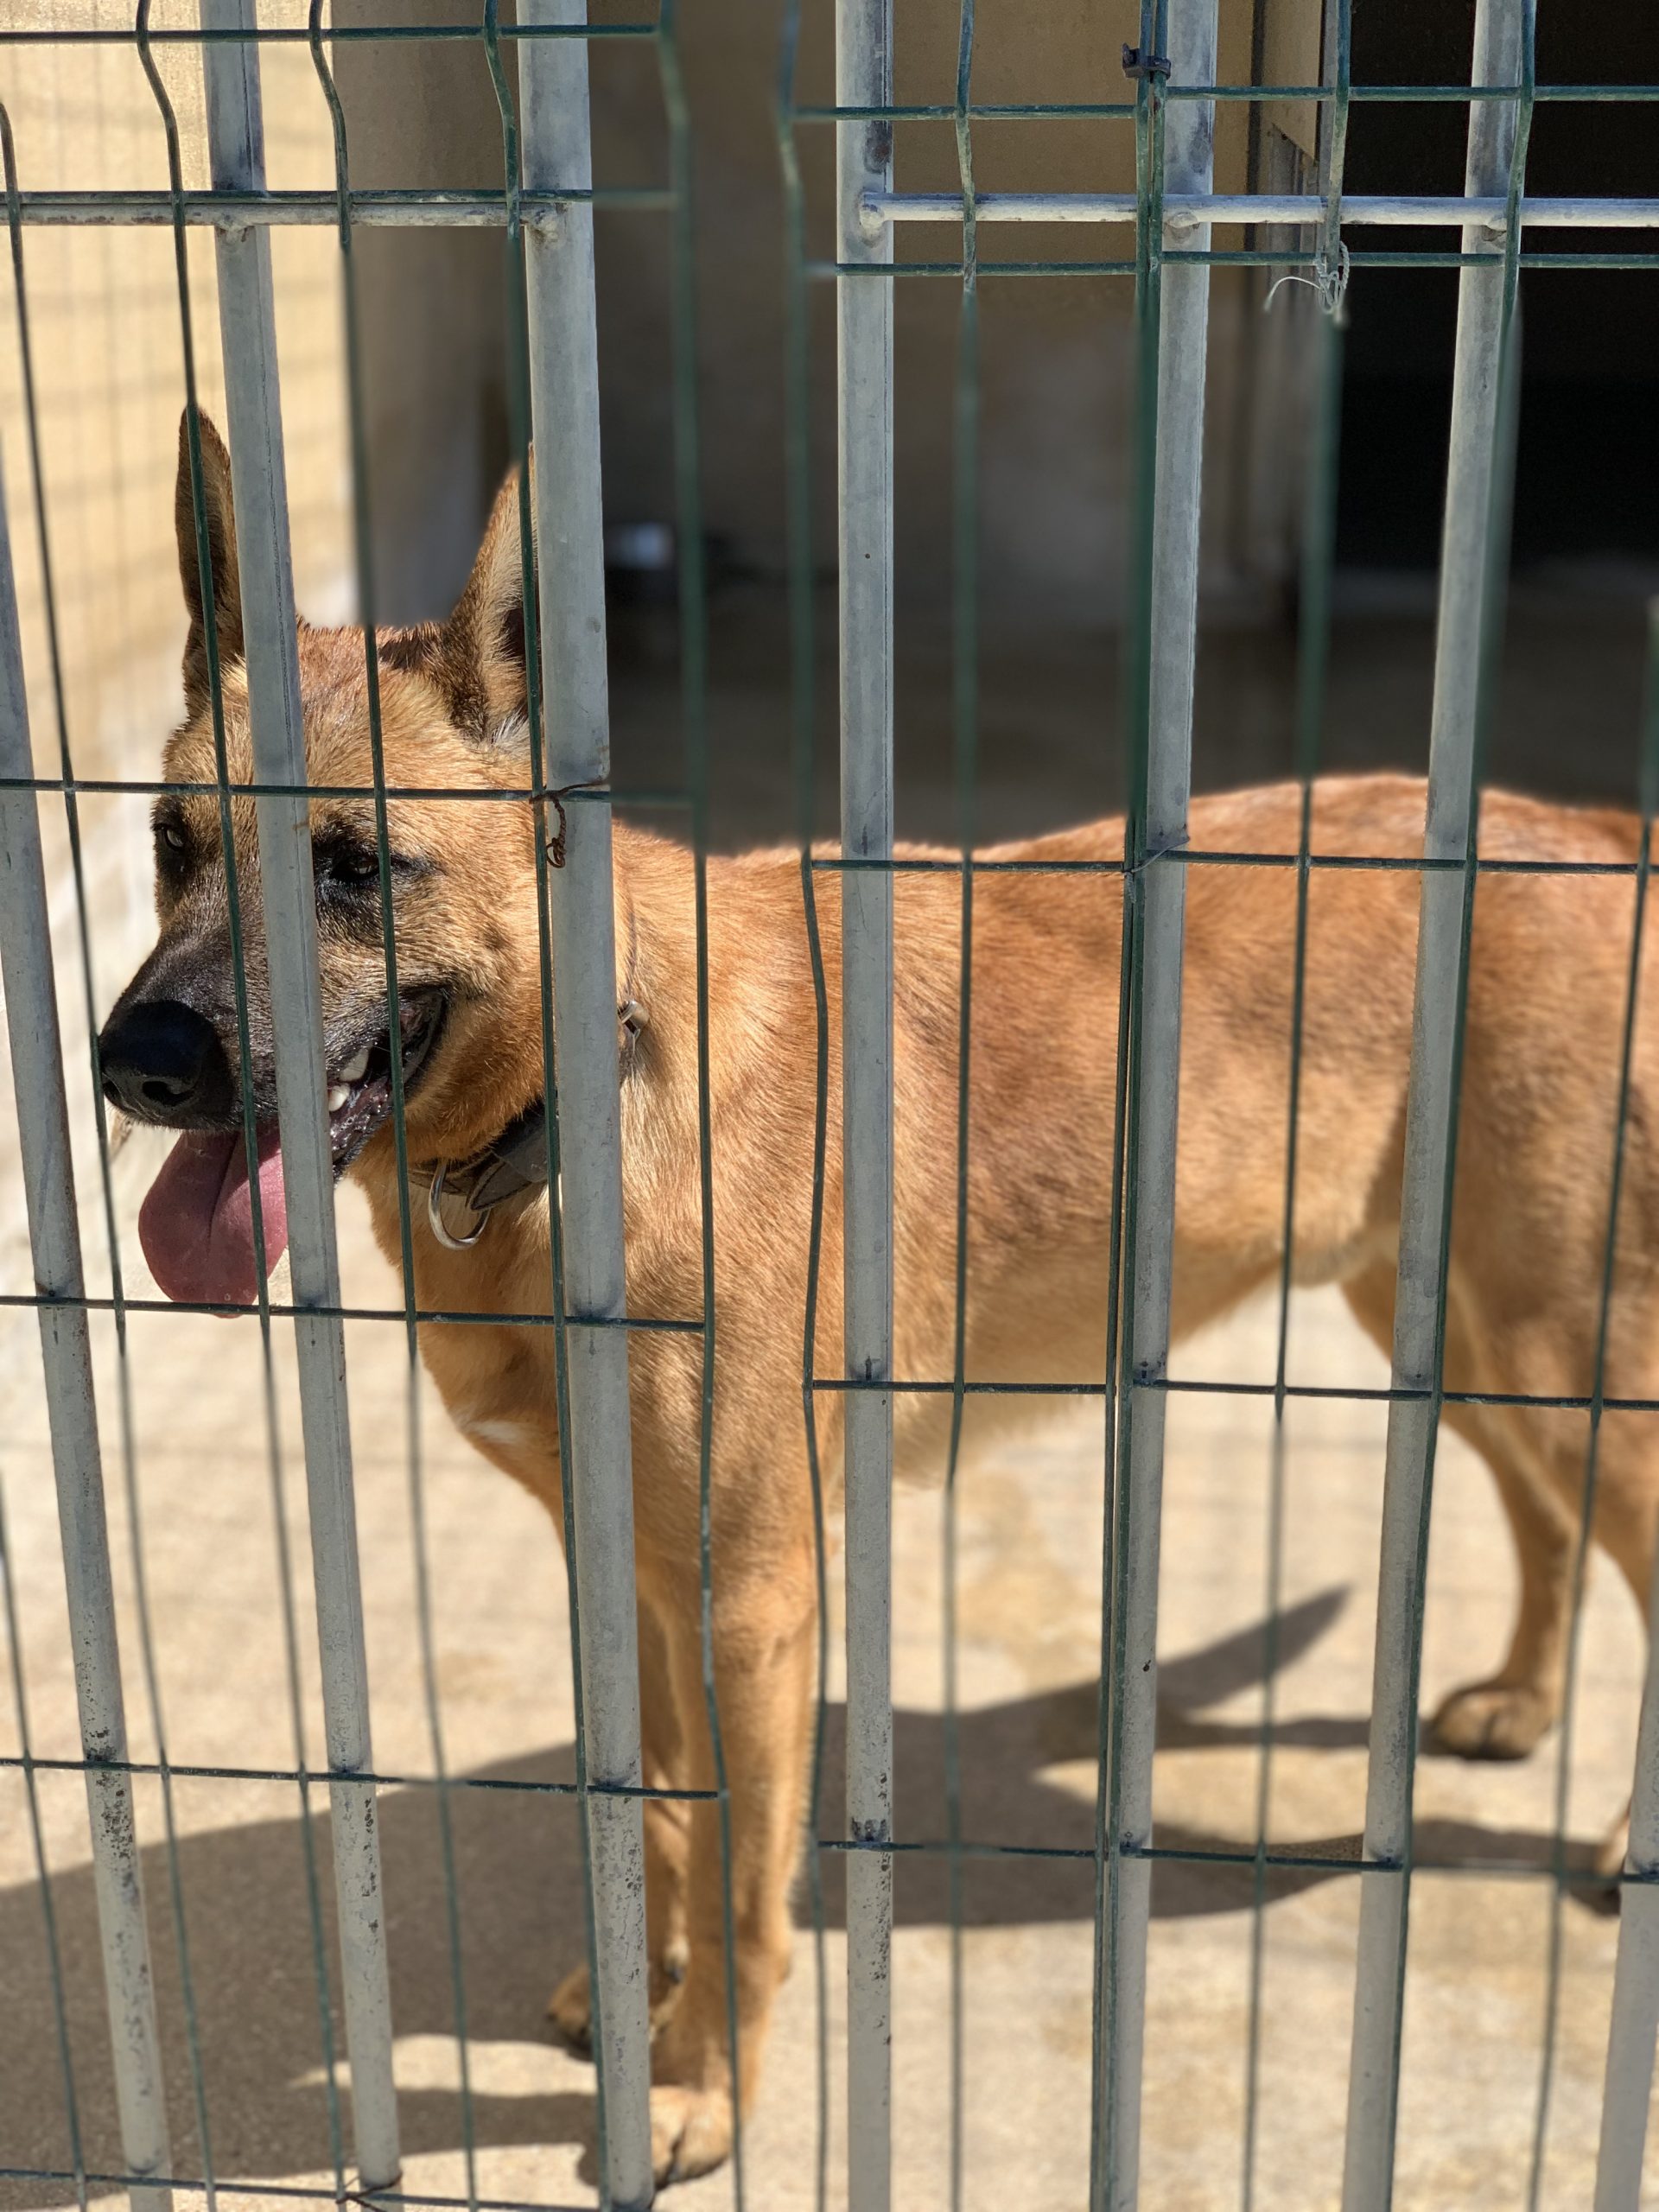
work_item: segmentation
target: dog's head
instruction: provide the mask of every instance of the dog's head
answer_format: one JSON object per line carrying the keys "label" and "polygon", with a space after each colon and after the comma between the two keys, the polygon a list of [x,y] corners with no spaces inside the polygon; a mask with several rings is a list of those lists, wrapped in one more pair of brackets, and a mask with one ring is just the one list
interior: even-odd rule
{"label": "dog's head", "polygon": [[[391,1147],[391,1055],[401,1054],[409,1154],[415,1162],[466,1157],[533,1100],[542,1087],[533,810],[525,800],[491,797],[530,783],[518,479],[503,486],[467,588],[448,622],[379,635],[378,671],[385,787],[479,793],[478,798],[392,798],[386,810],[397,989],[388,993],[369,693],[361,631],[299,628],[298,662],[308,782],[329,792],[308,803],[329,1120],[337,1174]],[[248,1302],[257,1294],[243,1098],[251,1090],[257,1129],[257,1183],[268,1265],[285,1242],[273,1029],[266,950],[236,532],[228,454],[205,418],[200,441],[213,604],[204,605],[188,448],[181,433],[176,517],[189,633],[183,661],[187,717],[164,753],[164,791],[152,810],[160,939],[113,1009],[99,1041],[105,1093],[127,1116],[182,1133],[143,1205],[140,1235],[156,1279],[171,1297],[210,1304]],[[208,655],[217,650],[227,797],[222,793]]]}

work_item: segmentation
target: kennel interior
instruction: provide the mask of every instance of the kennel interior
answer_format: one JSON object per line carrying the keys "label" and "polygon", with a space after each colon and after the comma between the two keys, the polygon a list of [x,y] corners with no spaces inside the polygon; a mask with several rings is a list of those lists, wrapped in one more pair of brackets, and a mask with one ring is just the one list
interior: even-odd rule
{"label": "kennel interior", "polygon": [[[686,2203],[1636,2206],[1659,1992],[1659,1716],[1638,1728],[1639,1628],[1620,1592],[1590,1584],[1567,1724],[1510,1768],[1417,1760],[1416,1712],[1491,1667],[1507,1627],[1511,1573],[1470,1453],[1437,1442],[1448,1135],[1483,779],[1653,807],[1659,708],[1644,685],[1659,42],[1637,15],[1586,41],[1560,10],[1212,1],[1012,12],[898,3],[599,10],[16,2],[2,29],[12,340],[5,378],[4,978],[16,1116],[1,1153],[7,1444],[0,1452],[12,1709],[0,1745],[0,2190],[16,2205],[320,2200],[542,2206],[646,2202],[646,2025],[629,1994],[639,1753],[626,1662],[582,1670],[574,1616],[626,1632],[626,1330],[613,1079],[603,1053],[561,1044],[562,1305],[585,1535],[566,1578],[552,1530],[486,1471],[423,1384],[415,1316],[325,1168],[304,871],[265,884],[288,1111],[292,1269],[254,1319],[168,1306],[142,1269],[143,1133],[115,1149],[88,1039],[143,945],[160,742],[177,707],[173,442],[181,407],[229,422],[264,820],[305,805],[284,672],[292,620],[412,620],[443,613],[465,576],[493,485],[535,429],[544,513],[578,555],[531,610],[550,684],[535,786],[569,796],[550,992],[607,1035],[610,808],[660,823],[700,850],[793,837],[804,852],[802,926],[835,877],[846,907],[852,1319],[843,1374],[803,1374],[803,1416],[849,1382],[948,1389],[961,1427],[937,1497],[890,1497],[887,1389],[854,1389],[847,1540],[827,1533],[820,1797],[798,1897],[796,1966],[738,2158]],[[1170,1357],[1166,1333],[1185,802],[1200,787],[1322,766],[1427,766],[1404,1300],[1392,1375],[1325,1296],[1281,1281],[1273,1298]],[[1126,1258],[1116,1338],[1046,1429],[999,1427],[974,1378],[893,1376],[886,1249],[890,1144],[891,868],[895,835],[950,845],[969,914],[975,851],[995,838],[1128,805],[1130,861],[1099,893],[1124,903],[1129,1052],[1120,1203],[1100,1224]],[[548,2039],[541,2012],[556,1975],[590,1942],[608,2006],[597,2075]],[[1631,1853],[1616,1915],[1586,1878],[1636,1774]]]}

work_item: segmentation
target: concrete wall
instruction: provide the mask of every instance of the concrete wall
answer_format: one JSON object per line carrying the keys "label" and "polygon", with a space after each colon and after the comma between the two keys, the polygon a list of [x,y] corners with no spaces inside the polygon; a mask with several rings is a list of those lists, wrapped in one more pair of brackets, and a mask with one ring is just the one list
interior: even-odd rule
{"label": "concrete wall", "polygon": [[[465,582],[482,520],[508,456],[505,368],[505,241],[499,230],[361,231],[355,244],[380,620],[407,620],[446,614]],[[499,188],[503,172],[501,121],[480,41],[346,42],[335,49],[335,73],[346,110],[353,185],[385,188]],[[403,0],[395,15],[399,24],[442,24],[473,19],[452,0]],[[343,27],[385,23],[385,0],[335,0],[334,22]]]}
{"label": "concrete wall", "polygon": [[[998,599],[1070,621],[1109,613],[1119,588],[1131,400],[1128,280],[1008,277],[983,284],[982,537]],[[765,574],[782,570],[784,540],[784,207],[774,108],[783,11],[779,0],[728,0],[682,11],[683,48],[696,150],[701,417],[706,518],[742,564]],[[492,239],[410,234],[362,244],[379,557],[387,614],[434,614],[454,595],[505,447],[501,256]],[[598,216],[607,505],[619,522],[672,512],[667,224],[661,214],[610,209]],[[342,49],[359,176],[378,182],[494,183],[502,173],[499,120],[477,44]],[[960,288],[949,280],[915,280],[897,287],[899,528],[902,589],[912,601],[944,593],[950,566],[952,381]],[[1058,0],[1039,10],[980,9],[974,92],[978,101],[1111,101],[1130,94],[1118,58],[1139,17],[1129,0]],[[979,188],[1125,189],[1133,185],[1133,127],[1126,122],[1011,121],[975,126]],[[1258,289],[1228,270],[1215,282],[1207,529],[1212,584],[1228,583],[1243,543],[1232,512],[1251,480],[1230,463],[1246,405],[1237,365],[1255,340]],[[659,184],[668,174],[658,59],[649,43],[613,41],[592,48],[596,179],[608,184]],[[897,10],[896,95],[900,103],[949,101],[955,94],[957,0],[909,0]],[[818,554],[827,566],[833,554],[833,295],[813,287],[813,435]],[[982,257],[1062,259],[1128,253],[1127,230],[982,232]],[[900,125],[897,175],[902,188],[954,188],[957,165],[950,124]],[[810,208],[810,251],[827,255],[833,147],[828,125],[799,126]],[[832,99],[830,5],[807,0],[797,93],[803,105]],[[1218,176],[1232,189],[1244,182],[1247,111],[1235,103],[1217,118]],[[1234,80],[1249,74],[1252,9],[1224,0],[1221,73]],[[908,235],[914,257],[948,258],[956,234],[944,228]],[[338,0],[340,21],[372,21],[378,0]],[[448,16],[447,0],[414,0],[429,21]]]}
{"label": "concrete wall", "polygon": [[[38,397],[38,425],[60,657],[64,724],[78,776],[153,778],[182,702],[179,668],[185,630],[172,522],[177,431],[185,385],[171,229],[27,227],[24,233],[25,279]],[[334,620],[351,610],[337,243],[331,230],[277,231],[272,243],[297,595],[302,612]],[[13,129],[22,189],[167,188],[166,143],[158,111],[131,44],[9,47],[1,94]],[[39,772],[60,772],[58,718],[20,365],[16,289],[0,281],[0,403],[8,522],[17,580],[32,734]],[[116,996],[153,926],[149,798],[86,796],[79,803],[93,947],[94,989],[100,1014]],[[321,186],[333,179],[326,104],[305,47],[267,50],[264,74],[269,174],[275,187]],[[92,1127],[79,957],[63,801],[41,800],[74,1130],[79,1145]],[[188,263],[196,365],[204,405],[223,416],[212,236],[191,232]],[[158,45],[157,61],[179,118],[187,187],[207,184],[200,52],[193,46]],[[130,0],[10,0],[10,26],[131,30]],[[10,1289],[29,1280],[9,1103],[0,1127],[0,1278]],[[77,1160],[91,1255],[101,1254],[96,1160]],[[153,11],[156,29],[194,25],[191,0],[168,0]],[[264,22],[303,26],[304,0],[265,0]]]}
{"label": "concrete wall", "polygon": [[[168,719],[181,702],[176,666],[185,630],[174,549],[172,486],[185,374],[170,229],[29,227],[23,237],[46,494],[71,736],[81,772],[153,774]],[[297,588],[302,609],[316,616],[339,613],[347,567],[337,243],[328,230],[276,231],[272,242]],[[131,44],[9,48],[4,91],[22,189],[167,188],[165,141],[160,117]],[[0,284],[0,413],[37,753],[45,766],[54,749],[53,711],[12,283]],[[273,187],[323,186],[333,177],[327,109],[306,48],[267,48],[264,63],[268,162]],[[155,48],[180,124],[187,187],[207,184],[199,50],[165,43]],[[212,236],[196,229],[188,242],[196,366],[205,406],[222,409]],[[12,24],[131,30],[128,0],[13,0]],[[302,27],[304,0],[266,0],[263,22]],[[175,3],[153,13],[156,28],[193,25],[194,8]]]}

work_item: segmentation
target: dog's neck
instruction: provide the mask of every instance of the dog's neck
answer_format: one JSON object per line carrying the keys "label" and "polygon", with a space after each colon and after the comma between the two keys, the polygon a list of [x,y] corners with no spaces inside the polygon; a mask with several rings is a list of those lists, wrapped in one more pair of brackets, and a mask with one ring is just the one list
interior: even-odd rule
{"label": "dog's neck", "polygon": [[[691,855],[681,846],[618,825],[613,844],[617,1030],[626,1128],[648,1109],[645,1094],[675,1088],[653,1077],[671,1072],[685,1052],[695,1054],[696,947]],[[429,1191],[439,1177],[442,1215],[470,1234],[469,1202],[474,1197],[516,1210],[545,1187],[547,1160],[539,929],[533,952],[524,960],[510,1001],[501,1002],[493,1030],[499,1046],[488,1056],[499,1072],[492,1087],[497,1111],[488,1121],[453,1122],[435,1138],[421,1135],[410,1143],[412,1206],[420,1217],[419,1236],[429,1234]],[[397,1217],[397,1157],[389,1134],[364,1156],[359,1173],[377,1212]],[[652,1154],[673,1146],[671,1133],[653,1124]]]}

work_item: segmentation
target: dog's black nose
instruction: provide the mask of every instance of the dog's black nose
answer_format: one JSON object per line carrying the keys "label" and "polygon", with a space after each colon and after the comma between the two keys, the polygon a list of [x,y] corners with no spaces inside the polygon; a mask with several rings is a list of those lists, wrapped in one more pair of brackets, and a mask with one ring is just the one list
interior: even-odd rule
{"label": "dog's black nose", "polygon": [[223,1121],[233,1112],[237,1096],[227,1058],[213,1026],[194,1009],[175,1000],[140,1001],[116,1013],[99,1039],[104,1094],[117,1107],[141,1121],[186,1126]]}

